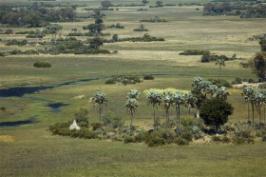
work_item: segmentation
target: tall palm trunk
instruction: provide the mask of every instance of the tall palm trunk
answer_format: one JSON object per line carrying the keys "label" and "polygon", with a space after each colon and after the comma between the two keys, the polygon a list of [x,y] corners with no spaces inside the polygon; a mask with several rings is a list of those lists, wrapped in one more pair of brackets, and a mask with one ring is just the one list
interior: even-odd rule
{"label": "tall palm trunk", "polygon": [[255,124],[255,110],[254,103],[251,103],[252,109],[252,123],[254,127]]}
{"label": "tall palm trunk", "polygon": [[99,115],[99,120],[102,121],[102,112],[103,110],[102,105],[99,105],[98,113]]}
{"label": "tall palm trunk", "polygon": [[133,123],[134,117],[134,113],[131,109],[130,111],[131,118],[130,125],[130,132],[134,131],[133,130]]}
{"label": "tall palm trunk", "polygon": [[250,122],[250,106],[249,102],[247,103],[248,109],[248,122]]}
{"label": "tall palm trunk", "polygon": [[169,127],[170,120],[169,119],[169,108],[166,108],[165,112],[166,110],[165,114],[166,112],[166,126]]}
{"label": "tall palm trunk", "polygon": [[265,120],[265,115],[266,109],[264,104],[263,109],[263,123],[265,124],[266,123]]}
{"label": "tall palm trunk", "polygon": [[156,114],[155,105],[153,105],[153,111],[154,125],[154,129],[157,129],[157,125]]}
{"label": "tall palm trunk", "polygon": [[177,126],[180,122],[180,116],[181,114],[180,105],[176,105],[176,120]]}

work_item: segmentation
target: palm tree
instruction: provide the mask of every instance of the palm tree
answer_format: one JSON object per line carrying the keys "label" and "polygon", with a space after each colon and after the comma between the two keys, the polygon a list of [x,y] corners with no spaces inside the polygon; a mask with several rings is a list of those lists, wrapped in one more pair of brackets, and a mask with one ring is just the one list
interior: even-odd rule
{"label": "palm tree", "polygon": [[175,106],[176,115],[176,119],[177,125],[180,121],[181,111],[181,105],[185,103],[185,101],[184,97],[180,92],[176,92],[173,97],[173,101]]}
{"label": "palm tree", "polygon": [[156,109],[158,109],[158,107],[161,103],[162,101],[162,97],[161,93],[160,93],[156,91],[149,91],[147,94],[148,103],[151,105],[152,105],[153,111],[154,127],[154,129],[157,129],[158,128],[159,120],[156,119]]}
{"label": "palm tree", "polygon": [[250,104],[252,109],[253,124],[254,122],[254,109],[253,100],[254,94],[255,92],[253,88],[249,87],[244,87],[243,90],[242,94],[244,97],[245,102],[247,103],[248,109],[248,122],[250,122]]}
{"label": "palm tree", "polygon": [[126,107],[131,117],[130,127],[130,131],[134,130],[133,129],[133,122],[136,111],[138,106],[138,102],[137,99],[133,98],[128,98],[127,102],[126,103]]}
{"label": "palm tree", "polygon": [[134,89],[133,89],[129,91],[127,97],[127,98],[131,99],[130,98],[138,99],[140,95],[140,92],[138,90]]}
{"label": "palm tree", "polygon": [[[192,113],[191,112],[191,108],[197,107],[196,106],[197,102],[197,98],[190,93],[186,94],[184,96],[184,104],[187,106],[188,110],[188,114]],[[199,117],[199,113],[197,113],[197,117]]]}
{"label": "palm tree", "polygon": [[221,88],[217,88],[213,93],[213,97],[218,98],[225,100],[227,100],[227,98],[230,94],[229,93],[225,87],[219,87]]}
{"label": "palm tree", "polygon": [[173,97],[171,93],[163,93],[163,95],[162,100],[165,111],[166,117],[166,126],[169,127],[170,120],[169,115],[169,111],[174,102],[173,99]]}
{"label": "palm tree", "polygon": [[225,67],[225,59],[221,58],[218,58],[215,63],[217,65],[218,65],[220,70],[223,68],[221,67]]}
{"label": "palm tree", "polygon": [[140,95],[140,92],[138,90],[134,89],[133,89],[129,91],[127,97],[126,107],[131,117],[130,128],[131,132],[133,129],[133,120],[135,116],[136,111],[138,106],[138,99]]}
{"label": "palm tree", "polygon": [[104,103],[105,105],[108,101],[106,97],[105,93],[101,92],[102,91],[97,91],[95,95],[94,96],[90,98],[90,102],[91,102],[96,106],[98,107],[98,112],[100,122],[102,119],[102,115]]}

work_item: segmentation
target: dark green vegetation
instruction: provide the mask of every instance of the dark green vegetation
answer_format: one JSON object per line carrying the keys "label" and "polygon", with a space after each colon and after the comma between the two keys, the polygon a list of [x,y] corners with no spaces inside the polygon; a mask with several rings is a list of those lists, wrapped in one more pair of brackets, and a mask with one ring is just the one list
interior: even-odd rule
{"label": "dark green vegetation", "polygon": [[40,62],[35,62],[33,65],[34,67],[39,68],[50,68],[51,66],[52,65],[48,62],[42,62],[38,61]]}
{"label": "dark green vegetation", "polygon": [[233,2],[228,1],[226,2],[218,2],[206,3],[208,4],[204,5],[203,14],[206,15],[234,15],[239,16],[242,18],[266,18],[266,6],[264,2],[262,1],[231,1]]}
{"label": "dark green vegetation", "polygon": [[73,8],[64,8],[56,9],[43,7],[39,4],[37,3],[33,3],[32,5],[25,7],[20,7],[14,8],[11,6],[6,5],[1,6],[0,21],[3,24],[5,24],[17,26],[21,26],[38,27],[43,26],[50,22],[67,21],[73,21],[75,18],[75,13]]}
{"label": "dark green vegetation", "polygon": [[[192,109],[181,104],[179,113],[172,105],[167,113],[166,98],[155,110],[156,120],[160,120],[161,127],[168,120],[175,120],[180,116],[180,132],[164,129],[150,133],[147,140],[143,134],[154,127],[153,107],[148,103],[144,93],[146,89],[157,88],[162,89],[175,88],[188,93],[195,76],[200,76],[220,87],[225,84],[224,80],[230,83],[238,78],[242,81],[258,81],[257,75],[249,68],[243,68],[240,63],[248,64],[260,50],[259,40],[248,40],[249,38],[265,33],[265,19],[249,19],[236,16],[202,16],[202,9],[207,0],[162,0],[164,7],[156,7],[156,1],[111,1],[112,6],[95,13],[95,9],[102,9],[101,1],[42,1],[42,7],[53,10],[65,8],[75,9],[75,20],[63,22],[47,22],[51,25],[56,24],[63,27],[52,34],[44,33],[48,24],[43,27],[31,27],[0,24],[0,50],[6,57],[0,57],[0,95],[6,95],[0,97],[0,123],[11,126],[0,126],[0,176],[9,177],[79,177],[86,176],[121,177],[128,176],[151,177],[170,177],[174,176],[213,177],[258,177],[265,176],[265,159],[266,154],[265,133],[260,122],[263,122],[263,104],[260,117],[259,110],[254,109],[254,124],[252,124],[252,110],[251,101],[261,94],[250,94],[247,101],[241,94],[243,89],[238,89],[233,86],[228,88],[227,102],[234,107],[234,111],[220,131],[228,134],[208,135],[212,132],[203,132],[205,139],[197,139],[198,133],[190,135],[194,125],[203,125],[193,117],[197,113],[196,104]],[[75,138],[68,136],[52,135],[48,128],[58,123],[72,124],[75,118],[80,126],[90,125],[89,133],[94,132],[93,128],[103,126],[99,135],[124,127],[128,130],[123,139],[126,143],[111,139],[112,133],[96,139]],[[23,54],[27,51],[43,51],[48,43],[48,49],[58,44],[51,42],[57,40],[60,46],[64,46],[62,40],[68,40],[70,33],[80,34],[75,37],[74,43],[81,41],[83,45],[89,46],[92,39],[96,37],[96,44],[104,43],[99,49],[118,52],[97,55],[85,54],[64,53],[65,47],[62,53],[56,55],[45,52],[37,54]],[[226,66],[219,70],[214,62],[200,63],[201,56],[194,55],[186,56],[178,54],[186,50],[208,50],[217,55],[224,55],[230,57],[235,53],[238,57],[234,60],[226,61]],[[150,35],[165,40],[158,42],[131,42],[127,41],[109,42],[114,39],[119,39],[137,37],[142,38],[144,33],[133,31],[140,26],[140,19],[151,19],[157,16],[168,21],[161,23],[143,22]],[[135,84],[104,84],[109,77],[120,76],[137,76],[145,81]],[[101,16],[104,26],[101,34],[96,36],[82,27],[95,23],[95,16]],[[93,102],[88,102],[90,97],[94,97],[98,90],[105,92],[108,101],[101,107]],[[31,1],[18,0],[0,1],[0,6],[6,5],[19,7],[32,5]],[[36,68],[32,65],[38,61],[49,62],[53,67],[45,69]],[[27,40],[27,44],[22,46],[14,45],[7,46],[6,42],[14,39],[18,41]],[[128,97],[128,91],[132,89],[138,89],[142,94],[137,98]],[[144,80],[144,75],[153,75],[155,80]],[[125,28],[109,28],[112,24],[120,24]],[[127,136],[135,129],[139,135]],[[50,108],[65,105],[56,110]],[[100,114],[102,120],[100,125],[95,123],[99,122]],[[25,38],[32,33],[34,38]],[[9,93],[16,90],[16,95]],[[262,103],[262,98],[255,105]],[[11,56],[10,51],[17,54]],[[248,106],[250,111],[250,116],[248,116]],[[142,8],[147,10],[137,11]],[[66,41],[66,46],[71,45]],[[136,143],[143,139],[142,143]]]}

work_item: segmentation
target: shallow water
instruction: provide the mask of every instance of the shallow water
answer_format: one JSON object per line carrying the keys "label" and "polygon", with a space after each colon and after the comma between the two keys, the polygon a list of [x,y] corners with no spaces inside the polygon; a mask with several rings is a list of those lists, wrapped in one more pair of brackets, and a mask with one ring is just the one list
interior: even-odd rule
{"label": "shallow water", "polygon": [[37,116],[35,116],[28,118],[29,119],[14,121],[10,121],[0,122],[0,127],[15,127],[25,125],[32,124],[37,122],[36,117]]}
{"label": "shallow water", "polygon": [[72,85],[84,82],[89,82],[94,80],[98,80],[101,78],[89,78],[87,79],[82,79],[70,81],[66,81],[58,84],[48,85],[24,87],[15,87],[0,89],[0,98],[13,97],[21,97],[25,95],[26,94],[30,94],[37,93],[44,90],[51,89],[58,87]]}

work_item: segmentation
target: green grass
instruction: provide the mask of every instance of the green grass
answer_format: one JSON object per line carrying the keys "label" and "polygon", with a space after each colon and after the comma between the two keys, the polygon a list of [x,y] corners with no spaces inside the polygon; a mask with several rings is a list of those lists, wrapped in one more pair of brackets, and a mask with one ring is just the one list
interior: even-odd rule
{"label": "green grass", "polygon": [[[265,177],[266,170],[263,166],[266,162],[266,143],[258,143],[247,145],[215,144],[192,144],[188,146],[169,145],[155,148],[150,148],[143,144],[125,144],[121,142],[75,139],[67,137],[52,136],[48,130],[49,125],[73,119],[74,113],[82,107],[89,109],[89,115],[91,119],[95,119],[97,114],[87,99],[98,90],[106,91],[109,101],[105,114],[113,114],[121,116],[128,125],[129,117],[125,108],[126,93],[131,89],[135,88],[141,91],[151,88],[167,88],[190,89],[193,77],[200,76],[207,78],[220,78],[232,81],[235,77],[248,78],[255,78],[254,74],[248,69],[241,68],[238,61],[227,62],[222,71],[212,63],[206,64],[200,63],[200,56],[180,56],[179,52],[188,49],[208,50],[218,54],[225,54],[229,56],[235,53],[246,61],[254,55],[259,49],[257,42],[247,40],[250,36],[263,33],[266,26],[265,19],[242,19],[227,16],[219,17],[202,17],[200,11],[195,10],[196,6],[186,6],[182,7],[171,7],[157,8],[142,12],[137,12],[138,7],[119,7],[119,11],[112,11],[106,12],[107,16],[104,20],[107,25],[120,22],[126,29],[109,29],[104,31],[113,34],[117,33],[121,37],[138,36],[144,34],[133,32],[133,29],[140,25],[139,20],[156,16],[157,15],[170,21],[166,23],[143,23],[152,36],[165,37],[165,42],[138,43],[124,42],[105,45],[104,48],[112,50],[118,50],[118,54],[106,55],[68,55],[10,56],[0,59],[0,88],[19,86],[29,86],[43,84],[53,84],[88,78],[103,78],[98,80],[89,82],[79,82],[72,85],[59,87],[19,98],[0,98],[0,105],[7,108],[6,112],[0,111],[0,122],[23,120],[36,114],[38,123],[12,128],[0,128],[0,176],[7,177],[97,177],[122,177],[126,176],[135,177],[170,177],[174,176],[187,177]],[[139,84],[126,86],[120,85],[104,85],[104,78],[120,74],[155,74],[155,81],[145,81]],[[246,108],[241,95],[241,90],[230,89],[229,101],[235,108],[234,113],[230,118],[230,122],[243,121],[247,116]],[[136,125],[147,128],[152,127],[152,111],[142,94],[140,100],[140,105],[136,115]],[[91,19],[84,19],[80,22],[68,23],[62,23],[63,27],[62,35],[69,33],[72,28],[76,27],[82,32],[82,26],[91,23]],[[55,100],[70,104],[62,108],[62,112],[51,112],[46,104]],[[75,1],[75,3],[87,5],[78,8],[79,14],[85,14],[84,7],[95,7],[99,6],[99,1]],[[39,69],[32,66],[35,61],[43,61],[51,63],[53,67],[46,69]],[[25,35],[0,35],[3,40],[14,38],[24,39]],[[1,142],[1,135],[9,135],[15,138],[14,142]],[[127,1],[115,0],[116,3],[138,3],[134,1]],[[9,50],[9,48],[1,43],[0,50]],[[32,45],[19,48],[23,50],[36,47]],[[86,99],[73,99],[80,95],[85,95]],[[158,113],[163,120],[164,114],[161,108]],[[24,28],[12,28],[16,31],[28,30]],[[182,108],[182,115],[187,117],[186,110]],[[52,36],[47,36],[44,40],[49,40]],[[178,2],[189,2],[183,0],[179,0]],[[177,2],[170,0],[169,3]]]}

